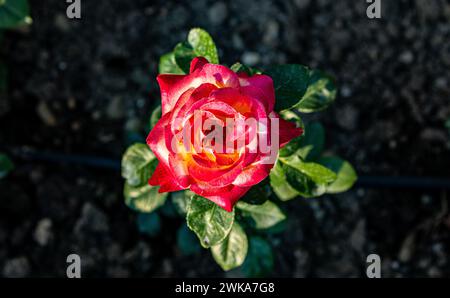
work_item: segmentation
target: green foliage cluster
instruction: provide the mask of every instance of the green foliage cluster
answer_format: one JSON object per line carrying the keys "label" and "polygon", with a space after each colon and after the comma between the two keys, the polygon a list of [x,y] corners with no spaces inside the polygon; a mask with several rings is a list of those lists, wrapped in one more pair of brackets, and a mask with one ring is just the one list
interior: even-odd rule
{"label": "green foliage cluster", "polygon": [[[276,95],[276,111],[285,119],[291,121],[304,128],[305,133],[292,141],[281,150],[277,161],[271,172],[270,177],[254,187],[238,202],[232,212],[227,212],[212,202],[187,190],[168,194],[157,193],[158,187],[149,186],[147,182],[156,166],[157,160],[146,144],[133,144],[124,154],[122,162],[122,175],[126,180],[124,190],[125,203],[131,208],[141,213],[138,219],[140,230],[148,234],[153,234],[151,224],[159,228],[159,220],[151,217],[155,210],[174,210],[174,213],[186,218],[188,230],[184,224],[177,233],[178,247],[185,254],[198,253],[200,246],[210,250],[215,261],[226,271],[242,266],[241,270],[247,277],[265,276],[271,272],[274,260],[271,238],[285,229],[287,217],[282,202],[300,197],[311,198],[328,193],[332,194],[346,191],[356,182],[357,175],[350,163],[338,157],[323,155],[325,140],[325,132],[323,126],[317,122],[303,124],[300,114],[322,111],[334,102],[336,95],[336,89],[332,78],[322,72],[297,64],[275,66],[265,70],[254,69],[237,62],[230,68],[236,72],[245,72],[249,74],[264,73],[273,78]],[[219,64],[218,51],[210,35],[202,29],[196,28],[190,31],[187,40],[176,45],[173,51],[162,56],[160,60],[159,73],[184,74],[189,72],[189,64],[192,59],[198,56],[206,57],[210,62]],[[161,115],[161,108],[157,107],[150,117],[150,126],[153,127]]]}
{"label": "green foliage cluster", "polygon": [[[0,46],[2,45],[3,39],[3,30],[13,29],[23,25],[31,24],[31,19],[29,15],[29,6],[27,0],[0,0]],[[7,68],[2,58],[0,56],[0,96],[4,96],[7,90],[8,72]],[[14,166],[10,158],[6,155],[0,152],[0,179],[4,178],[14,167]]]}

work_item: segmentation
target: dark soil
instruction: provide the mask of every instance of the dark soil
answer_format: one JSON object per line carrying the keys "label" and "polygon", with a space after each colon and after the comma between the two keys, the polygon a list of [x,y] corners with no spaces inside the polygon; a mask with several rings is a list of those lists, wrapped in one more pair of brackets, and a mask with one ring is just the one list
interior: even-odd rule
{"label": "dark soil", "polygon": [[[89,155],[120,160],[122,153],[131,142],[145,139],[149,114],[159,99],[159,90],[155,79],[159,57],[184,38],[191,27],[202,26],[215,37],[223,64],[231,64],[237,61],[262,66],[279,63],[299,63],[322,69],[336,77],[340,88],[336,104],[325,112],[306,116],[306,120],[319,119],[326,125],[328,149],[353,163],[360,175],[449,177],[450,159],[450,138],[444,122],[450,117],[450,6],[446,0],[382,1],[382,19],[370,21],[366,16],[366,1],[299,0],[289,1],[262,0],[206,1],[82,0],[82,20],[67,20],[65,0],[31,0],[34,24],[27,29],[6,32],[0,52],[9,67],[9,91],[0,100],[0,149],[11,153],[13,149],[27,147],[38,151]],[[76,253],[82,257],[82,277],[103,277],[179,276],[184,277],[224,276],[206,249],[193,256],[183,256],[176,246],[176,228],[183,222],[163,216],[162,233],[152,238],[138,233],[135,214],[123,204],[121,171],[20,159],[12,154],[16,168],[7,179],[0,180],[0,276],[11,277],[65,276],[67,254]],[[450,277],[450,223],[448,190],[370,189],[359,186],[344,194],[313,199],[297,199],[289,202],[290,218],[288,229],[277,240],[274,276],[299,277],[336,277],[365,276],[366,256],[374,252],[381,256],[383,276]],[[225,276],[239,276],[239,270]]]}

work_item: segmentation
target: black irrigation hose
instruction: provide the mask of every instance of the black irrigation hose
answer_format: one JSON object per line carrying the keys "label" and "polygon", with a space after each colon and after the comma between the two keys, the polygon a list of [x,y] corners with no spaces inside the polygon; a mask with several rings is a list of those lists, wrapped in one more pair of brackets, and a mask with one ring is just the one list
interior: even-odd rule
{"label": "black irrigation hose", "polygon": [[437,190],[450,189],[450,179],[446,178],[423,177],[405,176],[359,176],[355,187],[372,188],[393,188],[416,189],[433,189]]}
{"label": "black irrigation hose", "polygon": [[116,170],[120,170],[121,166],[120,161],[114,160],[115,159],[102,158],[94,156],[64,154],[52,152],[38,152],[31,149],[16,149],[18,148],[10,150],[11,155],[19,159],[30,161],[35,161],[48,162],[62,164],[70,164],[86,166],[108,169]]}
{"label": "black irrigation hose", "polygon": [[[31,161],[38,161],[62,164],[71,164],[115,170],[120,170],[120,161],[112,159],[81,155],[73,155],[50,152],[38,152],[31,149],[19,149],[15,148],[10,150],[11,155],[19,159]],[[450,178],[415,177],[411,176],[360,176],[356,184],[356,187],[369,188],[423,189],[450,189]]]}

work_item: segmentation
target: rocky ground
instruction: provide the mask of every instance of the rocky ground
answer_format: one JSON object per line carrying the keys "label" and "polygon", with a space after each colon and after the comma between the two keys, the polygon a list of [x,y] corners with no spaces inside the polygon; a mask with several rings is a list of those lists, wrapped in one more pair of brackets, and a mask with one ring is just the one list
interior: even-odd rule
{"label": "rocky ground", "polygon": [[[444,124],[450,117],[450,6],[446,0],[382,1],[382,19],[370,21],[366,16],[366,0],[223,1],[194,0],[190,1],[82,1],[82,20],[67,20],[65,1],[49,0],[31,0],[33,24],[29,29],[6,33],[0,52],[9,66],[10,78],[8,96],[0,98],[0,141],[8,149],[25,146],[41,151],[100,156],[119,160],[126,146],[135,140],[144,140],[151,107],[160,99],[155,78],[159,57],[184,38],[191,27],[202,26],[215,37],[223,63],[230,64],[238,61],[263,67],[275,63],[299,63],[322,69],[336,77],[340,88],[336,104],[324,113],[306,116],[307,120],[320,119],[327,127],[327,143],[329,150],[351,161],[361,175],[405,175],[449,177],[450,138]],[[137,277],[142,276],[183,276],[196,277],[224,275],[206,251],[188,257],[181,254],[175,243],[176,228],[181,222],[163,216],[163,233],[151,238],[138,233],[135,214],[123,204],[120,171],[15,159],[16,169],[8,178],[0,181],[0,275],[7,277],[65,276],[67,255],[76,251],[83,259],[83,276]],[[291,218],[288,228],[277,243],[274,276],[315,277],[342,277],[365,276],[365,258],[375,252],[381,256],[384,276],[402,276],[427,277],[450,276],[450,224],[448,192],[443,190],[381,189],[356,188],[345,194],[308,200],[298,199],[290,202]],[[240,272],[231,272],[226,276],[237,276]]]}

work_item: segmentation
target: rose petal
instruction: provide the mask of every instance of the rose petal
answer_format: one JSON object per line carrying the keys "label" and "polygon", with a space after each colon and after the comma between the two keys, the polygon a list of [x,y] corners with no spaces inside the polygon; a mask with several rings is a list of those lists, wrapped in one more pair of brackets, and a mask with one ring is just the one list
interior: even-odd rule
{"label": "rose petal", "polygon": [[191,61],[190,68],[190,73],[192,73],[197,70],[200,69],[202,69],[204,65],[208,63],[208,60],[206,58],[202,57],[196,57]]}
{"label": "rose petal", "polygon": [[167,167],[169,163],[168,162],[169,151],[166,145],[165,134],[165,128],[169,125],[170,113],[168,114],[164,114],[156,124],[147,137],[146,142],[150,147],[152,151],[160,162],[164,163]]}
{"label": "rose petal", "polygon": [[192,184],[199,183],[203,183],[207,182],[211,186],[224,186],[232,183],[242,170],[242,165],[243,157],[241,157],[232,164],[228,166],[219,166],[214,162],[211,167],[204,166],[200,163],[193,159],[187,163],[187,167],[189,174],[197,182],[192,182]]}
{"label": "rose petal", "polygon": [[197,78],[200,79],[202,83],[210,83],[215,85],[220,88],[230,87],[233,88],[238,88],[240,85],[238,76],[235,73],[225,66],[213,64],[208,63],[204,65],[200,72],[198,72]]}
{"label": "rose petal", "polygon": [[208,97],[212,91],[216,90],[218,88],[214,85],[209,83],[205,83],[192,90],[190,96],[182,96],[176,103],[173,109],[171,124],[172,122],[172,127],[174,130],[174,119],[181,119],[186,118],[186,113],[195,102],[199,101]]}
{"label": "rose petal", "polygon": [[169,164],[172,176],[174,177],[177,183],[177,184],[181,185],[184,189],[189,187],[190,183],[190,180],[187,169],[186,164],[183,160],[180,159],[180,155],[170,155],[169,158]]}
{"label": "rose petal", "polygon": [[182,186],[174,179],[174,178],[164,165],[160,163],[156,168],[152,176],[149,180],[149,184],[153,186],[160,186],[158,192],[162,193],[163,192],[169,192],[182,190],[187,188]]}
{"label": "rose petal", "polygon": [[270,116],[272,118],[278,118],[279,120],[279,142],[280,148],[287,144],[289,141],[303,134],[303,129],[301,128],[297,128],[295,124],[293,122],[287,121],[283,119],[277,114],[273,111]]}
{"label": "rose petal", "polygon": [[242,187],[231,185],[221,188],[210,189],[202,188],[198,185],[191,185],[190,189],[195,193],[208,199],[212,201],[227,211],[231,212],[236,201],[246,193],[251,187]]}
{"label": "rose petal", "polygon": [[183,75],[163,74],[162,74],[157,76],[157,80],[159,85],[161,94],[161,98],[162,114],[166,113],[172,109],[175,103],[176,99],[172,96],[171,95],[173,87],[183,79],[187,76]]}
{"label": "rose petal", "polygon": [[234,185],[242,187],[249,187],[257,184],[264,180],[269,174],[273,164],[257,164],[255,165],[251,165],[245,168],[236,178],[233,182]]}
{"label": "rose petal", "polygon": [[272,95],[266,94],[260,89],[253,86],[244,86],[240,88],[241,93],[246,96],[253,98],[261,102],[264,106],[267,114],[268,114],[273,111],[274,105],[274,99]]}
{"label": "rose petal", "polygon": [[171,75],[163,74],[158,76],[157,79],[159,83],[161,91],[162,109],[162,114],[164,114],[171,110],[180,96],[190,88],[196,88],[202,84],[209,83],[221,88],[226,87],[238,88],[240,85],[238,76],[231,70],[224,66],[207,63],[202,65],[202,59],[198,58],[193,65],[194,71],[189,75]]}
{"label": "rose petal", "polygon": [[275,102],[275,94],[273,82],[272,78],[266,75],[257,74],[250,77],[240,77],[240,83],[242,87],[247,86],[254,87],[260,89],[265,96],[264,100],[266,100],[265,104],[267,107],[269,112],[273,111],[273,109]]}
{"label": "rose petal", "polygon": [[252,97],[247,96],[241,93],[239,89],[235,88],[222,88],[212,92],[209,99],[213,102],[220,101],[226,103],[232,107],[238,112],[242,115],[252,117],[256,119],[267,118],[267,114],[264,106],[262,102]]}

